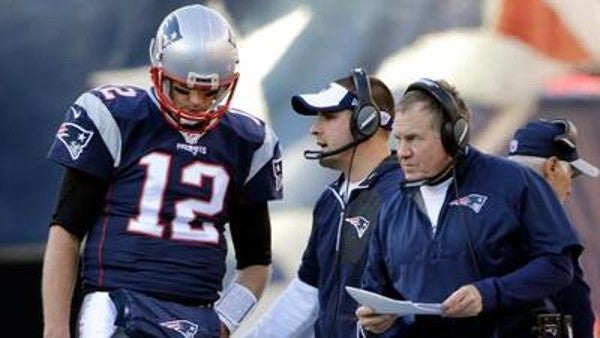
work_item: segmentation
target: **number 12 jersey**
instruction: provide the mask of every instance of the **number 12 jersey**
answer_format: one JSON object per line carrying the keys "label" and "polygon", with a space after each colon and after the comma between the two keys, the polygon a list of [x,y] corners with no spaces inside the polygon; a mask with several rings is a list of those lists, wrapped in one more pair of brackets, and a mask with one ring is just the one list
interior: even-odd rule
{"label": "number 12 jersey", "polygon": [[168,297],[204,301],[215,301],[222,286],[227,248],[224,237],[224,225],[229,221],[230,203],[256,203],[282,198],[282,166],[279,142],[274,132],[259,119],[241,111],[230,109],[212,130],[204,134],[190,133],[175,129],[160,111],[153,90],[143,90],[133,87],[106,86],[84,93],[69,108],[49,152],[49,158],[66,167],[76,169],[101,178],[110,183],[102,211],[91,226],[86,239],[83,262],[83,284],[94,289],[111,289],[124,288]]}

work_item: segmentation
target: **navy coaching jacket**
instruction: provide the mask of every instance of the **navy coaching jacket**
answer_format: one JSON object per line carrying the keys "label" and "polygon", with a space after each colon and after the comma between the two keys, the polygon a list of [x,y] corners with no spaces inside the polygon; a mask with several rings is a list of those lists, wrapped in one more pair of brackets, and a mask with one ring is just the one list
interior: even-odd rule
{"label": "navy coaching jacket", "polygon": [[[500,158],[483,154],[470,147],[466,158],[457,169],[457,189],[450,185],[440,213],[437,231],[432,235],[431,224],[415,197],[419,188],[407,188],[395,194],[381,209],[380,224],[371,243],[367,268],[363,280],[363,287],[383,294],[398,293],[413,302],[441,303],[461,286],[473,283],[481,293],[483,302],[483,313],[475,317],[455,319],[436,316],[416,316],[402,337],[528,337],[532,334],[529,325],[518,327],[530,310],[541,303],[543,297],[568,283],[570,267],[569,253],[576,255],[581,254],[581,247],[560,203],[544,179],[529,169]],[[532,281],[532,276],[540,270],[539,257],[554,257],[565,263],[565,272],[549,278],[542,283]]]}
{"label": "navy coaching jacket", "polygon": [[353,337],[356,333],[356,317],[354,313],[358,305],[345,291],[344,286],[359,286],[366,261],[367,246],[377,224],[377,217],[381,203],[398,190],[402,175],[400,168],[394,155],[390,155],[351,193],[346,207],[338,191],[344,180],[343,176],[327,187],[320,197],[313,210],[313,224],[310,238],[304,253],[298,273],[300,280],[319,289],[319,314],[315,327],[315,337]]}

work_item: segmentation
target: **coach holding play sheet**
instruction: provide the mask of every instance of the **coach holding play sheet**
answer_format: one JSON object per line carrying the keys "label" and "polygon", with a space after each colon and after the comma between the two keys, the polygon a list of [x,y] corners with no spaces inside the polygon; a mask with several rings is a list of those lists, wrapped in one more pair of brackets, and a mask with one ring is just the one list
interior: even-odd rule
{"label": "coach holding play sheet", "polygon": [[456,90],[446,82],[422,79],[408,86],[396,111],[392,134],[398,143],[398,158],[406,178],[400,190],[382,206],[379,226],[373,235],[363,285],[366,289],[389,296],[403,297],[414,302],[442,303],[442,315],[405,316],[400,319],[376,313],[368,307],[359,307],[356,313],[366,334],[386,332],[393,324],[405,326],[401,337],[485,338],[490,337],[533,337],[532,328],[537,311],[544,311],[543,299],[568,285],[573,277],[572,256],[578,257],[582,248],[555,194],[543,178],[529,169],[499,157],[484,154],[468,144],[469,111]]}

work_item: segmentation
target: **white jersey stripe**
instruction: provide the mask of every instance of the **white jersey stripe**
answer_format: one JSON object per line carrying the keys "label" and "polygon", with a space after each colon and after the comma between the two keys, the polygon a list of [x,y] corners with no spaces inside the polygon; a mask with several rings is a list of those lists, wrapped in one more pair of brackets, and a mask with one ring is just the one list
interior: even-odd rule
{"label": "white jersey stripe", "polygon": [[274,132],[269,126],[265,126],[265,136],[263,144],[255,151],[252,160],[251,166],[247,177],[244,184],[247,184],[259,171],[262,167],[272,159],[275,154],[277,143],[277,137]]}
{"label": "white jersey stripe", "polygon": [[113,159],[115,168],[120,165],[122,148],[122,140],[121,133],[114,118],[109,110],[99,98],[90,93],[85,93],[77,99],[75,103],[85,109],[89,118],[92,120],[110,153]]}

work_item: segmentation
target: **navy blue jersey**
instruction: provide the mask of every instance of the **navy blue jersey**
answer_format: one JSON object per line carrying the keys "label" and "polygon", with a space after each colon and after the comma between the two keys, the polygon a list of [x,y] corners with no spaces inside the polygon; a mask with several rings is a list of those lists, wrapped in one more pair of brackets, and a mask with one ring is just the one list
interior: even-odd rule
{"label": "navy blue jersey", "polygon": [[[524,286],[515,282],[519,276],[512,275],[510,282],[498,279],[510,274],[536,258],[548,255],[560,255],[571,250],[577,255],[581,248],[575,232],[569,223],[562,206],[544,179],[529,169],[503,159],[483,154],[470,147],[467,157],[457,170],[457,192],[453,184],[449,187],[439,218],[437,231],[433,235],[430,220],[420,206],[417,198],[418,188],[407,188],[395,194],[381,209],[380,224],[371,244],[367,268],[363,280],[363,287],[387,295],[401,294],[404,298],[417,302],[441,303],[461,286],[474,282],[482,294],[484,311],[482,315],[466,319],[452,319],[433,316],[418,316],[414,324],[422,336],[473,337],[488,337],[501,323],[512,323],[523,311],[522,306],[533,306],[532,302],[541,303],[541,297],[536,300],[530,298],[540,292],[537,285]],[[527,337],[531,332],[528,326],[521,331]]]}
{"label": "navy blue jersey", "polygon": [[[377,225],[377,217],[381,203],[398,190],[402,175],[395,156],[388,156],[359,187],[353,190],[346,207],[338,192],[343,181],[343,177],[329,186],[321,195],[313,211],[313,224],[310,238],[304,253],[298,275],[303,282],[318,288],[320,309],[318,319],[315,325],[315,337],[353,337],[356,333],[356,317],[354,313],[358,305],[345,291],[344,286],[359,286],[366,260],[367,244]],[[335,252],[338,245],[340,250]]]}
{"label": "navy blue jersey", "polygon": [[109,181],[110,185],[102,213],[98,216],[87,235],[83,263],[83,283],[91,288],[112,289],[121,288],[184,299],[211,301],[217,299],[225,269],[226,245],[223,235],[230,203],[252,203],[281,198],[282,191],[281,172],[281,156],[277,136],[261,120],[240,111],[230,110],[220,121],[217,127],[204,135],[184,132],[171,126],[160,111],[153,92],[130,87],[109,86],[83,93],[69,109],[49,152],[49,158],[67,167],[83,171]]}

